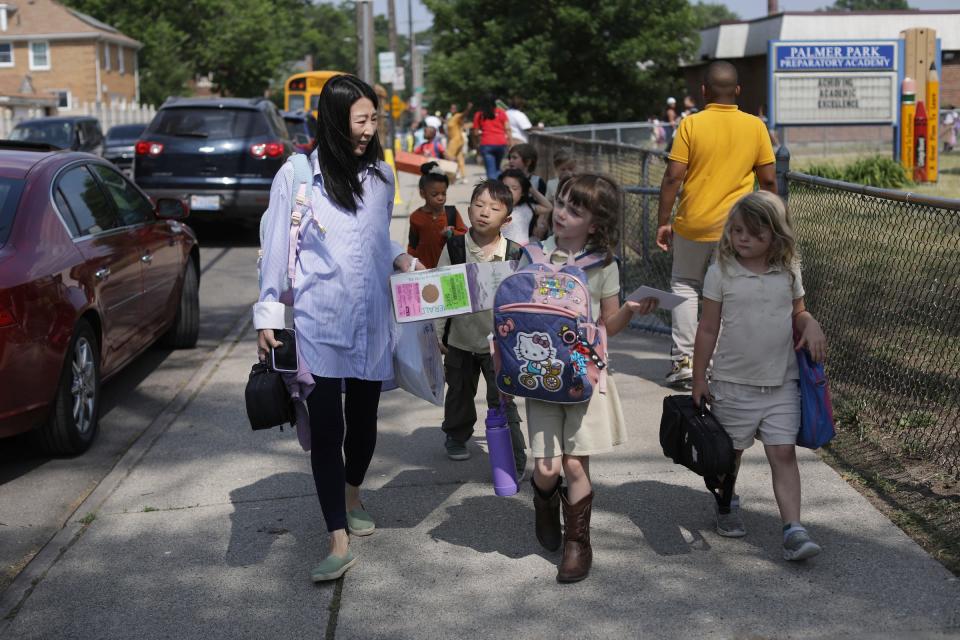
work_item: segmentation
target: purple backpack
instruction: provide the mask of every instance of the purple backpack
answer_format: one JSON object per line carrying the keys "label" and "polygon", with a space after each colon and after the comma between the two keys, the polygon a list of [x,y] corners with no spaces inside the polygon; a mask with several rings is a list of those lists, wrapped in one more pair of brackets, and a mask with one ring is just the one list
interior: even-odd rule
{"label": "purple backpack", "polygon": [[801,398],[801,427],[797,437],[797,445],[805,448],[816,449],[828,443],[835,435],[831,395],[823,364],[814,362],[807,350],[804,348],[797,351],[797,358],[800,378],[799,382]]}
{"label": "purple backpack", "polygon": [[585,269],[601,266],[604,260],[602,255],[595,253],[584,254],[574,261],[572,255],[565,266],[551,264],[538,243],[532,243],[524,248],[531,264],[506,277],[497,288],[494,300],[494,359],[497,388],[505,394],[564,404],[588,402],[595,390],[605,392],[606,334],[603,325],[594,321]]}

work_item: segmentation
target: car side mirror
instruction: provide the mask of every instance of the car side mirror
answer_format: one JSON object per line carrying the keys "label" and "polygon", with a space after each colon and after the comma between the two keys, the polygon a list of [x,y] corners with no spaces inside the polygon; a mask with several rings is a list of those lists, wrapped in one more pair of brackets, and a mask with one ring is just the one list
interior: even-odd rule
{"label": "car side mirror", "polygon": [[184,202],[178,199],[170,198],[160,198],[156,201],[155,212],[157,218],[165,220],[182,220],[188,218],[189,210]]}

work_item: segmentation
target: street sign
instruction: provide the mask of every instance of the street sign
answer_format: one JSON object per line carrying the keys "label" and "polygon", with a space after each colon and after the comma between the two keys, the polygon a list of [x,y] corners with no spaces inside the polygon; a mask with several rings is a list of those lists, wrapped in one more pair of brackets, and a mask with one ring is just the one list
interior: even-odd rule
{"label": "street sign", "polygon": [[392,98],[391,109],[391,114],[394,119],[398,119],[402,115],[403,111],[407,108],[407,104],[401,99],[395,93]]}
{"label": "street sign", "polygon": [[385,84],[394,82],[394,78],[396,65],[396,60],[393,52],[380,52],[378,55],[379,77],[379,81],[381,84]]}
{"label": "street sign", "polygon": [[394,91],[405,91],[405,70],[403,66],[395,66],[395,72],[393,80],[393,87]]}

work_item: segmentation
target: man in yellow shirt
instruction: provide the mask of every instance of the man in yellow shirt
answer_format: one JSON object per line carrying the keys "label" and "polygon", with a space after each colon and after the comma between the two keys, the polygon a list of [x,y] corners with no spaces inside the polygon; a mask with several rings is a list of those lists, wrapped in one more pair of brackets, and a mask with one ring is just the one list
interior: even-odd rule
{"label": "man in yellow shirt", "polygon": [[[672,310],[673,365],[666,382],[672,385],[687,385],[692,378],[692,361],[698,316],[698,304],[704,278],[731,207],[739,198],[753,190],[755,174],[761,189],[776,193],[775,159],[766,126],[759,118],[740,111],[736,103],[740,90],[736,68],[728,62],[718,61],[708,65],[701,89],[706,106],[704,110],[683,119],[675,135],[660,190],[657,245],[666,252],[673,246],[671,290],[687,300]],[[671,225],[671,215],[681,184],[683,188],[675,219]]]}

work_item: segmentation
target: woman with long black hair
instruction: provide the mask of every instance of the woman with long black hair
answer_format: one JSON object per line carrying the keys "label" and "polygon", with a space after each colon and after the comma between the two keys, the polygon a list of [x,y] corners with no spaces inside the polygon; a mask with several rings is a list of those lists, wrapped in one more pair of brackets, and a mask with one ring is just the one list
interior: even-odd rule
{"label": "woman with long black hair", "polygon": [[[300,362],[312,375],[315,387],[306,399],[310,417],[311,463],[321,507],[330,536],[329,554],[311,573],[316,582],[340,578],[357,560],[349,548],[349,535],[370,535],[376,526],[360,501],[360,488],[376,447],[377,411],[382,382],[392,377],[391,306],[387,280],[394,269],[406,270],[413,260],[388,236],[395,190],[392,171],[385,162],[377,133],[378,99],[372,87],[352,75],[340,75],[326,82],[319,101],[317,143],[310,157],[313,173],[312,189],[307,190],[308,209],[301,221],[299,248],[295,260],[293,311]],[[258,302],[254,307],[254,325],[258,332],[258,352],[262,360],[277,343],[273,331],[284,327],[284,305],[278,300],[286,285],[291,218],[295,205],[294,165],[288,160],[274,178],[264,225],[262,283]]]}

